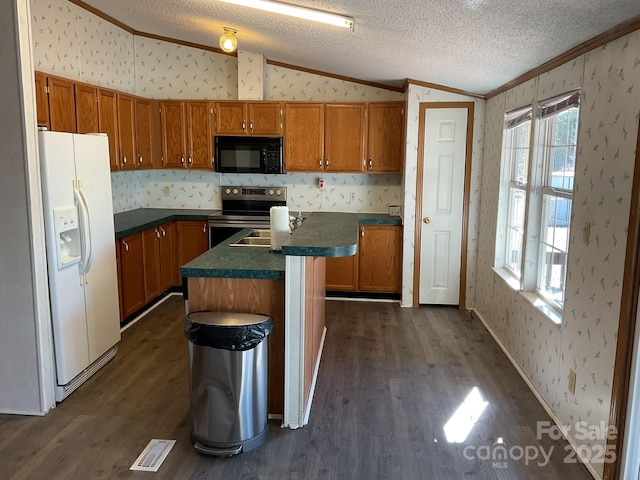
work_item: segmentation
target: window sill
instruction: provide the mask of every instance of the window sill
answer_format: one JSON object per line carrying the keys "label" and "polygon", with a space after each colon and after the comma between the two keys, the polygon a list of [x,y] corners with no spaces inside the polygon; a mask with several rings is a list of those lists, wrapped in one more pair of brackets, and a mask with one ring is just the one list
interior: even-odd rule
{"label": "window sill", "polygon": [[520,291],[520,284],[518,279],[516,278],[505,269],[500,267],[493,267],[494,272],[512,289],[516,291],[534,307],[552,322],[557,325],[562,324],[562,315],[548,304],[542,297],[533,292]]}
{"label": "window sill", "polygon": [[515,277],[506,269],[502,267],[493,267],[494,272],[507,283],[507,285],[516,291],[520,291],[520,284],[519,280]]}

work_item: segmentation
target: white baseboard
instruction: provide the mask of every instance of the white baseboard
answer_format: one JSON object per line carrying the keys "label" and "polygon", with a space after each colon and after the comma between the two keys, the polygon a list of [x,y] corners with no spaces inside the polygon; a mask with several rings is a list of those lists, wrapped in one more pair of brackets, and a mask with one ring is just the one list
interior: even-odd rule
{"label": "white baseboard", "polygon": [[170,292],[156,302],[129,322],[121,329],[121,333],[128,329],[140,320],[146,315],[171,297],[171,296],[178,295],[182,296],[182,293],[178,292]]}
{"label": "white baseboard", "polygon": [[[545,400],[539,393],[531,381],[516,361],[508,350],[495,333],[489,326],[482,316],[474,307],[470,309],[482,323],[502,350],[521,377],[525,382],[538,401],[545,410],[555,424],[559,427],[561,432],[564,432],[564,427],[562,423]],[[591,463],[583,463],[596,480],[603,480],[600,474]],[[578,452],[578,446],[570,435],[563,435],[576,453],[576,458],[580,459]]]}

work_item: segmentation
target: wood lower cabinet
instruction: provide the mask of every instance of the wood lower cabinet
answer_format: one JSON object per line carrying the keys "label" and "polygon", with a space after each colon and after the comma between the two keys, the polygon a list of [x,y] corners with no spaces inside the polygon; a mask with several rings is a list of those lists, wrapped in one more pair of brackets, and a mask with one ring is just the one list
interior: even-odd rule
{"label": "wood lower cabinet", "polygon": [[207,221],[179,221],[177,224],[177,251],[178,269],[187,263],[208,250],[208,225]]}
{"label": "wood lower cabinet", "polygon": [[358,260],[359,264],[359,290],[364,291],[397,293],[401,292],[402,230],[401,226],[379,225],[362,225],[358,228],[360,232]]}
{"label": "wood lower cabinet", "polygon": [[122,290],[121,299],[123,320],[134,313],[145,305],[145,287],[144,276],[145,276],[144,259],[143,234],[140,232],[121,238],[119,242],[120,256],[121,267],[120,267]]}
{"label": "wood lower cabinet", "polygon": [[160,234],[159,229],[156,227],[142,231],[143,240],[144,278],[145,304],[156,298],[162,293],[160,283],[160,265],[159,246]]}
{"label": "wood lower cabinet", "polygon": [[177,253],[176,226],[175,222],[168,222],[157,227],[160,233],[159,244],[160,283],[160,288],[163,293],[172,287],[179,285],[179,273],[177,263]]}
{"label": "wood lower cabinet", "polygon": [[353,291],[387,293],[401,293],[402,227],[393,225],[360,225],[359,234],[358,251],[356,255],[349,257],[327,258],[326,285],[327,290],[336,291]]}

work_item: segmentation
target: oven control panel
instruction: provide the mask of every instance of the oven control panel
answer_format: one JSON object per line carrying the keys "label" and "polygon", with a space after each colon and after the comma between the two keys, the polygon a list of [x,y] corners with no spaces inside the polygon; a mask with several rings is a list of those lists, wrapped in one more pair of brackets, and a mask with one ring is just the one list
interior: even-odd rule
{"label": "oven control panel", "polygon": [[286,201],[286,187],[253,187],[231,186],[222,187],[222,198],[223,202],[226,200],[246,200],[272,202],[275,201]]}

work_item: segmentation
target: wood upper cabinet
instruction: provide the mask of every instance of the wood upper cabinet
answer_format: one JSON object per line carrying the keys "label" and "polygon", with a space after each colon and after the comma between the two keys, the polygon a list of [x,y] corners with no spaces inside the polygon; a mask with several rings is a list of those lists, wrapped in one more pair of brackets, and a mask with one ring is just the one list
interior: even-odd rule
{"label": "wood upper cabinet", "polygon": [[52,131],[67,132],[76,133],[75,92],[74,83],[60,78],[48,76],[47,83],[49,95],[49,110],[50,126]]}
{"label": "wood upper cabinet", "polygon": [[359,290],[363,291],[399,293],[401,289],[402,233],[402,226],[382,225],[359,225],[359,252],[358,256],[359,266]]}
{"label": "wood upper cabinet", "polygon": [[36,99],[37,121],[38,126],[50,128],[49,123],[49,108],[47,90],[47,78],[42,72],[35,72],[35,91]]}
{"label": "wood upper cabinet", "polygon": [[209,102],[186,102],[186,109],[187,141],[187,168],[208,169],[212,168],[212,131],[211,106]]}
{"label": "wood upper cabinet", "polygon": [[318,103],[288,103],[284,105],[285,116],[284,151],[284,162],[286,171],[321,171],[323,167],[324,133],[324,104]]}
{"label": "wood upper cabinet", "polygon": [[75,84],[75,100],[76,122],[76,129],[77,133],[95,133],[99,132],[98,97],[97,93],[98,89],[89,85],[81,84]]}
{"label": "wood upper cabinet", "polygon": [[123,319],[134,313],[145,305],[144,264],[143,238],[142,231],[120,239],[120,251],[122,294],[121,300],[123,312]]}
{"label": "wood upper cabinet", "polygon": [[112,171],[120,169],[120,161],[118,133],[118,112],[116,95],[115,91],[103,89],[98,89],[98,104],[99,132],[107,134],[108,138],[109,147],[110,167]]}
{"label": "wood upper cabinet", "polygon": [[381,102],[368,104],[368,133],[366,171],[374,173],[379,172],[401,172],[403,164],[404,144],[404,102]]}
{"label": "wood upper cabinet", "polygon": [[227,135],[282,135],[282,104],[278,102],[216,102],[214,107],[215,115],[215,130],[216,134]]}
{"label": "wood upper cabinet", "polygon": [[137,160],[136,151],[135,119],[134,98],[131,96],[118,93],[117,96],[118,120],[118,136],[119,140],[120,170],[128,170],[135,169]]}
{"label": "wood upper cabinet", "polygon": [[178,221],[177,226],[177,268],[179,268],[208,250],[208,245],[209,241],[208,234],[208,225],[207,221]]}
{"label": "wood upper cabinet", "polygon": [[153,168],[153,132],[152,109],[152,101],[139,98],[134,98],[134,104],[135,126],[135,137],[136,155],[135,153],[136,168]]}
{"label": "wood upper cabinet", "polygon": [[347,172],[362,171],[364,158],[365,120],[366,104],[327,104],[325,115],[325,141],[324,170],[332,172]]}
{"label": "wood upper cabinet", "polygon": [[196,102],[168,101],[160,103],[163,152],[163,167],[168,168],[191,168],[208,169],[212,168],[211,109],[211,104],[205,101]]}

